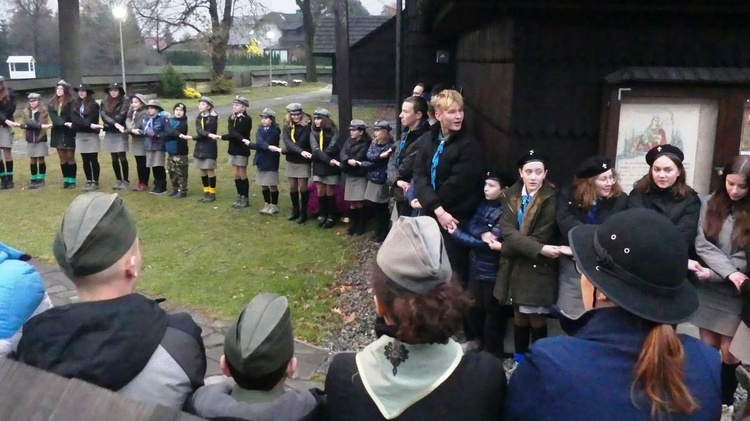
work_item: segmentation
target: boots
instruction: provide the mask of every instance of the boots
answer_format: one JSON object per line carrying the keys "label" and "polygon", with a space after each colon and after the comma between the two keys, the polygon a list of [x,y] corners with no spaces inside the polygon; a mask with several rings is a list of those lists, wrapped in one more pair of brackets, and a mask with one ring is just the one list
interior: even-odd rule
{"label": "boots", "polygon": [[372,239],[374,242],[382,243],[385,239],[389,231],[389,224],[388,203],[377,203],[376,206],[376,227],[375,234]]}
{"label": "boots", "polygon": [[337,220],[336,208],[335,197],[333,196],[325,196],[324,200],[327,204],[328,213],[323,225],[323,228],[328,229],[332,228],[336,224]]}
{"label": "boots", "polygon": [[249,207],[249,199],[247,196],[241,195],[238,200],[236,208],[245,208]]}
{"label": "boots", "polygon": [[166,188],[166,180],[155,180],[154,183],[154,187],[152,191],[151,190],[151,194],[157,195],[161,195],[165,193],[166,193],[167,189]]}
{"label": "boots", "polygon": [[7,180],[7,176],[3,175],[4,176],[0,176],[0,190],[5,190],[6,188]]}
{"label": "boots", "polygon": [[319,214],[318,219],[319,219],[318,223],[318,227],[322,228],[325,224],[325,222],[329,215],[328,204],[326,196],[318,196]]}
{"label": "boots", "polygon": [[232,208],[239,208],[241,203],[241,198],[242,196],[238,194],[235,199],[235,200],[232,205],[229,206]]}
{"label": "boots", "polygon": [[308,220],[307,211],[307,204],[308,206],[310,191],[306,191],[301,193],[300,216],[296,223],[300,224],[304,224]]}
{"label": "boots", "polygon": [[358,218],[355,225],[354,235],[357,236],[361,235],[365,233],[367,219],[366,216],[366,209],[362,207],[358,209]]}
{"label": "boots", "polygon": [[354,236],[358,226],[362,208],[350,208],[349,217],[349,226],[346,232],[347,236]]}
{"label": "boots", "polygon": [[290,221],[294,221],[300,218],[300,205],[299,201],[300,197],[298,192],[290,192],[290,197],[292,204],[292,211],[290,215],[287,219]]}

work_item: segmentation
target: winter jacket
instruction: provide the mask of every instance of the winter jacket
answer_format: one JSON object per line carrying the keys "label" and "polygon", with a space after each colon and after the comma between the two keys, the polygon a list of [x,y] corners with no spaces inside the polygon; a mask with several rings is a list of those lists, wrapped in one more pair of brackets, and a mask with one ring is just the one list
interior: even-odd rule
{"label": "winter jacket", "polygon": [[494,294],[501,303],[517,305],[538,306],[550,306],[556,302],[558,286],[558,261],[541,255],[541,250],[544,245],[557,244],[558,231],[555,219],[556,189],[547,181],[534,193],[530,202],[525,209],[522,222],[519,227],[518,216],[522,201],[523,183],[520,179],[517,183],[501,192],[502,215],[499,223],[504,237],[502,252]]}
{"label": "winter jacket", "polygon": [[694,254],[694,244],[697,233],[697,228],[700,211],[701,202],[696,192],[691,189],[687,197],[679,200],[675,199],[671,188],[663,190],[653,186],[649,192],[644,194],[634,190],[630,193],[628,200],[628,208],[645,208],[654,210],[666,216],[680,229],[691,252],[692,257]]}
{"label": "winter jacket", "polygon": [[28,143],[47,143],[47,137],[46,130],[42,128],[42,124],[48,124],[48,121],[40,121],[40,113],[38,111],[31,114],[31,116],[25,116],[24,121],[21,127],[25,130],[25,138]]}
{"label": "winter jacket", "polygon": [[172,117],[168,119],[165,125],[164,133],[165,147],[167,152],[171,155],[182,155],[186,156],[189,152],[189,148],[187,140],[180,138],[179,134],[186,135],[188,130],[187,116],[183,115],[183,117],[179,118]]}
{"label": "winter jacket", "polygon": [[429,124],[427,118],[414,130],[404,130],[393,154],[391,154],[388,164],[388,178],[387,183],[395,188],[392,190],[394,198],[398,201],[404,200],[402,189],[395,187],[396,183],[402,180],[411,183],[413,177],[414,165],[419,149],[419,142],[424,133],[429,131]]}
{"label": "winter jacket", "polygon": [[236,389],[225,382],[217,384],[200,387],[191,398],[187,406],[188,411],[201,417],[211,420],[259,421],[264,420],[312,421],[326,419],[321,416],[324,409],[325,397],[323,393],[315,389],[311,390],[290,390],[283,393],[271,401],[258,403],[248,403],[233,397],[232,392]]}
{"label": "winter jacket", "polygon": [[414,174],[413,183],[419,203],[428,214],[433,215],[436,208],[441,207],[459,221],[468,220],[473,214],[480,201],[484,177],[483,168],[483,159],[478,141],[464,129],[449,136],[445,144],[436,169],[436,178],[434,188],[431,181],[431,172],[432,162],[440,143],[439,138],[441,133],[440,124],[437,124],[419,140],[420,148],[414,164]]}
{"label": "winter jacket", "polygon": [[250,149],[241,141],[244,139],[250,139],[252,130],[252,118],[244,112],[238,116],[232,115],[228,120],[228,133],[221,136],[222,140],[229,141],[228,154],[236,156],[250,156]]}
{"label": "winter jacket", "polygon": [[[593,310],[583,316],[582,325],[573,336],[559,336],[535,342],[513,373],[508,386],[507,404],[502,419],[506,421],[539,420],[573,421],[584,420],[651,420],[651,402],[639,386],[633,387],[633,372],[651,324],[619,307]],[[721,362],[718,352],[695,338],[680,334],[678,336],[684,351],[682,371],[687,390],[698,404],[697,410],[688,416],[674,413],[665,414],[661,419],[676,421],[694,421],[719,420],[721,412],[720,373]]]}
{"label": "winter jacket", "polygon": [[260,126],[257,131],[256,136],[256,142],[249,145],[249,148],[257,151],[253,160],[253,164],[258,167],[258,171],[278,171],[280,163],[280,153],[272,152],[267,148],[270,146],[279,146],[281,132],[279,126],[275,123],[268,127]]}
{"label": "winter jacket", "polygon": [[14,116],[16,109],[16,99],[14,90],[6,87],[9,97],[8,101],[4,104],[0,105],[0,125],[7,127],[6,121],[14,121]]}
{"label": "winter jacket", "polygon": [[99,120],[100,108],[96,101],[90,98],[84,103],[79,100],[73,101],[71,108],[71,121],[73,124],[73,129],[78,133],[99,133],[100,129],[92,129],[90,124],[98,124]]}
{"label": "winter jacket", "polygon": [[56,109],[57,103],[54,99],[48,106],[48,112],[52,125],[50,139],[52,144],[58,145],[70,142],[63,142],[63,139],[69,140],[75,138],[75,132],[72,128],[68,128],[64,123],[71,122],[71,111],[72,101],[64,104],[58,109]]}
{"label": "winter jacket", "polygon": [[[311,161],[300,154],[304,151],[311,152],[310,139],[310,133],[311,129],[310,124],[303,126],[299,124],[296,124],[291,128],[285,126],[282,131],[282,138],[284,146],[284,153],[288,162],[295,163],[309,164]],[[310,120],[308,115],[307,121]]]}
{"label": "winter jacket", "polygon": [[395,147],[392,137],[388,137],[387,143],[381,144],[372,142],[369,147],[366,156],[366,161],[362,161],[362,166],[367,169],[367,176],[368,180],[376,184],[385,184],[387,181],[387,167],[390,155],[388,157],[382,158],[379,156],[384,152]]}
{"label": "winter jacket", "polygon": [[341,169],[344,174],[355,177],[365,177],[367,174],[367,168],[360,166],[350,166],[347,161],[351,159],[362,162],[367,160],[367,152],[371,142],[364,138],[356,140],[349,138],[343,143],[339,157],[340,156]]}
{"label": "winter jacket", "polygon": [[[579,225],[588,224],[588,213],[590,212],[575,202],[571,188],[570,186],[560,189],[557,200],[556,215],[556,220],[560,233],[560,245],[569,245],[568,238],[568,234],[571,229]],[[628,197],[626,193],[622,193],[618,196],[600,200],[593,209],[594,219],[594,224],[600,224],[614,214],[627,209]]]}
{"label": "winter jacket", "polygon": [[314,176],[323,176],[340,175],[341,171],[339,167],[330,165],[330,161],[339,157],[341,147],[339,135],[338,131],[322,130],[323,137],[321,141],[321,130],[312,130],[310,136],[310,141],[311,151],[313,155],[313,165],[312,172]]}
{"label": "winter jacket", "polygon": [[206,117],[200,114],[196,117],[196,130],[197,134],[194,138],[196,145],[192,156],[197,159],[209,159],[216,160],[218,157],[218,149],[217,142],[208,136],[208,134],[216,134],[218,129],[218,116],[215,111],[212,110]]}
{"label": "winter jacket", "polygon": [[106,106],[103,99],[100,109],[100,116],[104,127],[103,131],[110,133],[119,133],[119,130],[115,126],[116,123],[126,127],[127,114],[130,104],[123,95],[116,98],[116,104],[112,113],[108,113],[106,110]]}
{"label": "winter jacket", "polygon": [[481,239],[482,233],[491,232],[501,243],[503,240],[502,231],[499,224],[502,213],[501,202],[497,201],[485,201],[481,203],[465,228],[458,228],[453,232],[452,236],[458,244],[470,249],[469,258],[469,279],[487,283],[495,283],[499,265],[500,252],[491,250],[488,244]]}
{"label": "winter jacket", "polygon": [[193,391],[202,385],[206,369],[206,359],[200,329],[187,313],[167,314],[156,302],[134,293],[110,300],[76,303],[50,309],[34,317],[25,324],[16,354],[18,361],[67,378],[76,378],[119,393],[130,399],[180,409]]}
{"label": "winter jacket", "polygon": [[142,123],[141,130],[145,135],[145,141],[144,146],[146,151],[165,151],[165,129],[168,124],[169,115],[163,112],[159,112],[152,116],[148,114],[145,115]]}

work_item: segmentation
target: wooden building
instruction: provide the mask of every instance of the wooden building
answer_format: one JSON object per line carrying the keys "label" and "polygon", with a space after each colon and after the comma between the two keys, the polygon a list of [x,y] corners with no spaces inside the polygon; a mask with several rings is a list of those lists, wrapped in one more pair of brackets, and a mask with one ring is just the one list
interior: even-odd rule
{"label": "wooden building", "polygon": [[[714,169],[741,151],[750,154],[750,124],[746,105],[750,99],[750,2],[744,0],[686,1],[656,0],[645,2],[626,0],[466,0],[459,2],[444,0],[406,0],[403,58],[404,62],[402,92],[408,94],[416,82],[443,82],[462,87],[466,105],[466,123],[485,147],[487,160],[513,170],[518,157],[531,148],[543,151],[551,158],[550,176],[556,182],[567,182],[582,159],[599,152],[617,159],[623,187],[645,172],[644,150],[658,143],[673,143],[685,149],[688,179],[701,193],[707,193]],[[437,52],[443,53],[444,63],[436,63]]]}

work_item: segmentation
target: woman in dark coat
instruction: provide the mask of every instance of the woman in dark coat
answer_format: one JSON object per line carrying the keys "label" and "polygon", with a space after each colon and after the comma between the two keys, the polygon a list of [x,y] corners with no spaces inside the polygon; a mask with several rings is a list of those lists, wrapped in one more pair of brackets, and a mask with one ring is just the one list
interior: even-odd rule
{"label": "woman in dark coat", "polygon": [[557,261],[561,251],[557,243],[557,227],[555,219],[557,189],[546,178],[548,169],[546,156],[532,149],[517,162],[521,180],[501,193],[502,214],[500,226],[504,239],[500,264],[494,295],[503,304],[512,304],[514,309],[514,327],[515,361],[519,362],[531,343],[547,336],[546,314],[557,299],[558,276]]}
{"label": "woman in dark coat", "polygon": [[535,343],[523,362],[518,365],[510,381],[504,420],[554,420],[558,421],[597,420],[649,420],[696,421],[719,420],[721,410],[719,380],[719,354],[695,338],[677,334],[672,325],[687,321],[698,307],[698,296],[684,275],[689,253],[680,233],[664,216],[647,209],[632,209],[615,214],[599,225],[583,225],[573,228],[569,234],[570,245],[581,273],[580,282],[586,311],[577,322],[580,326],[573,336],[564,336]]}
{"label": "woman in dark coat", "polygon": [[560,258],[558,306],[563,313],[569,316],[577,316],[583,312],[583,303],[580,293],[580,274],[576,271],[569,245],[567,236],[569,231],[576,226],[587,224],[600,224],[615,213],[627,209],[628,195],[623,193],[611,160],[603,156],[594,156],[583,162],[576,172],[571,186],[561,189],[557,199],[556,220],[561,235],[560,242],[563,254]]}
{"label": "woman in dark coat", "polygon": [[144,96],[140,94],[129,95],[130,102],[130,106],[127,112],[125,128],[121,130],[125,135],[130,135],[130,140],[129,151],[134,155],[138,179],[138,184],[131,190],[136,191],[147,191],[150,177],[150,171],[146,164],[145,136],[139,132],[143,121],[147,114],[146,100]]}
{"label": "woman in dark coat", "polygon": [[78,93],[78,98],[74,100],[71,110],[71,120],[70,125],[74,130],[76,134],[76,149],[81,155],[83,167],[87,182],[84,191],[94,191],[99,189],[100,165],[98,159],[98,154],[100,151],[100,142],[99,133],[103,126],[99,124],[100,112],[100,108],[93,96],[94,92],[92,88],[84,83],[73,89]]}
{"label": "woman in dark coat", "polygon": [[344,142],[341,148],[339,159],[342,172],[346,175],[345,192],[344,199],[348,202],[350,211],[350,225],[346,232],[348,236],[364,234],[366,224],[364,204],[367,185],[367,169],[362,166],[362,162],[367,160],[367,152],[372,141],[371,137],[366,130],[367,126],[363,120],[355,119],[350,122],[349,129],[349,136]]}
{"label": "woman in dark coat", "polygon": [[310,142],[311,120],[309,115],[304,113],[300,103],[290,103],[286,108],[287,112],[282,130],[283,152],[286,156],[286,176],[288,180],[292,205],[292,211],[287,219],[302,224],[308,220],[307,207],[309,200],[308,184],[311,173],[311,162],[312,156]]}
{"label": "woman in dark coat", "polygon": [[280,141],[281,131],[275,120],[277,115],[273,110],[266,108],[260,113],[261,123],[257,131],[255,144],[248,142],[246,146],[257,151],[256,152],[253,163],[257,168],[255,183],[261,187],[265,205],[259,212],[261,215],[273,215],[279,213],[278,204],[279,192],[278,188],[279,182],[279,176],[278,172],[280,161]]}
{"label": "woman in dark coat", "polygon": [[700,199],[695,191],[687,185],[685,172],[683,164],[684,154],[679,148],[667,144],[654,147],[646,154],[646,161],[650,167],[649,172],[636,182],[628,200],[628,208],[644,208],[651,209],[666,216],[680,229],[691,256],[688,265],[688,269],[695,274],[705,273],[706,269],[695,260],[695,241],[701,204]]}
{"label": "woman in dark coat", "polygon": [[378,252],[372,278],[376,312],[383,317],[384,323],[376,325],[377,340],[358,353],[342,353],[335,356],[327,374],[325,387],[331,421],[360,421],[399,420],[403,421],[444,420],[500,421],[506,387],[506,377],[500,360],[484,352],[464,353],[451,336],[461,329],[463,314],[470,302],[451,278],[452,272],[447,254],[441,240],[441,231],[434,219],[427,217],[408,218],[402,217],[394,225]]}
{"label": "woman in dark coat", "polygon": [[50,100],[47,107],[52,126],[50,138],[50,147],[56,148],[59,158],[63,182],[63,188],[68,189],[75,188],[76,182],[77,165],[75,159],[75,132],[65,124],[70,122],[71,106],[73,100],[70,91],[70,86],[65,80],[61,80],[57,83],[54,97]]}
{"label": "woman in dark coat", "polygon": [[331,118],[330,112],[326,108],[316,109],[313,118],[313,124],[310,139],[310,144],[313,157],[312,171],[317,193],[320,212],[319,211],[320,220],[317,226],[329,229],[336,224],[336,211],[335,188],[341,181],[341,171],[338,159],[341,147],[338,130]]}
{"label": "woman in dark coat", "polygon": [[111,83],[105,91],[105,97],[102,101],[100,113],[103,124],[104,136],[104,149],[111,154],[112,165],[116,180],[113,190],[128,190],[130,186],[129,179],[129,165],[126,154],[129,150],[128,137],[124,132],[126,124],[129,102],[125,96],[125,90],[117,83]]}

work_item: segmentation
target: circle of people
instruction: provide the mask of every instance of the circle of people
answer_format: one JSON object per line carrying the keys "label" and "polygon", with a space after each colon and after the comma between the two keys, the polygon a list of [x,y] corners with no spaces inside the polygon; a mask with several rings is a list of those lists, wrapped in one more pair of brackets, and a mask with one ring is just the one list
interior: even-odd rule
{"label": "circle of people", "polygon": [[[337,354],[331,362],[324,390],[283,391],[284,380],[296,370],[290,311],[286,297],[265,293],[254,298],[228,329],[220,368],[235,384],[202,385],[205,364],[199,327],[185,314],[167,314],[153,301],[133,292],[142,266],[136,226],[119,195],[98,193],[78,196],[67,210],[52,246],[56,261],[75,285],[81,302],[47,310],[40,276],[22,262],[29,256],[2,244],[0,248],[0,274],[24,287],[0,304],[14,309],[16,316],[2,321],[0,343],[16,360],[68,377],[80,378],[138,400],[186,409],[204,418],[375,420],[390,419],[519,420],[644,419],[705,420],[731,419],[738,377],[748,379],[740,361],[750,361],[750,285],[747,270],[750,224],[750,156],[736,156],[726,164],[716,190],[702,200],[686,182],[683,151],[669,144],[654,147],[645,155],[649,170],[628,195],[623,192],[611,159],[594,155],[580,165],[570,185],[558,190],[546,177],[550,163],[541,150],[530,150],[517,161],[519,180],[513,183],[499,170],[482,171],[480,143],[463,128],[463,100],[459,92],[445,89],[428,102],[415,95],[404,100],[400,117],[405,129],[394,150],[382,136],[359,143],[355,137],[365,126],[352,121],[349,140],[337,151],[335,125],[319,109],[311,132],[300,104],[290,104],[285,122],[288,162],[287,176],[302,194],[312,159],[327,170],[316,173],[326,195],[346,165],[360,171],[351,185],[356,197],[346,193],[356,223],[358,204],[370,189],[364,163],[381,158],[385,165],[379,194],[393,196],[396,219],[385,235],[371,273],[378,339],[359,352]],[[513,319],[514,369],[508,385],[503,365],[505,326],[509,316]],[[138,353],[114,340],[105,351],[96,340],[114,335],[138,340]],[[548,317],[557,317],[566,335],[546,339]],[[676,325],[688,321],[699,328],[700,339],[676,333]],[[469,341],[468,351],[453,339],[462,330]],[[208,101],[203,100],[199,120],[212,116]],[[295,221],[304,217],[304,207],[294,207]],[[168,377],[157,369],[166,365],[174,368]],[[128,366],[129,370],[108,370],[111,364]],[[154,125],[141,126],[147,138]],[[384,148],[370,155],[373,144]],[[430,127],[427,114],[437,121]]]}

